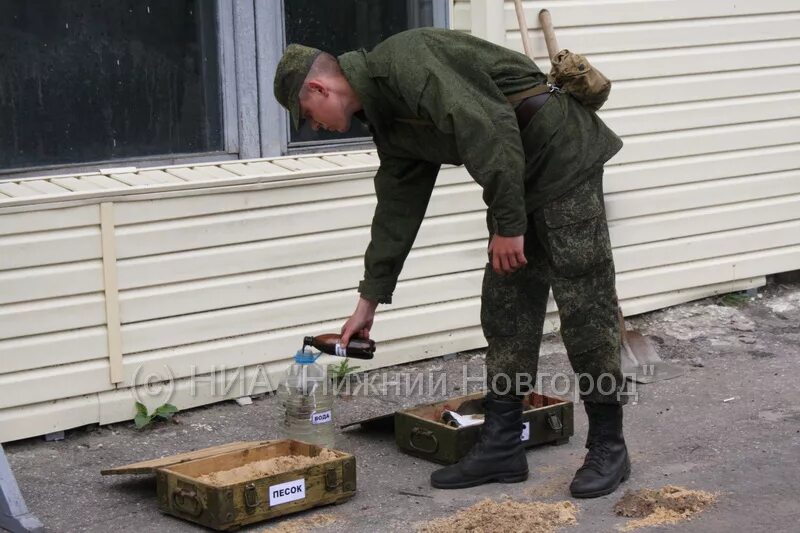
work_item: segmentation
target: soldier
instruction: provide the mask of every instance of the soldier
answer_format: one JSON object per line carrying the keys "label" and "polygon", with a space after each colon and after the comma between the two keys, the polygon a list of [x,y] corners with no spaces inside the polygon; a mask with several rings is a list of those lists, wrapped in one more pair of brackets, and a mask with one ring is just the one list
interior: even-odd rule
{"label": "soldier", "polygon": [[622,146],[621,140],[592,112],[566,93],[538,91],[547,79],[529,57],[457,31],[424,28],[393,35],[370,52],[358,50],[336,57],[313,48],[290,44],[277,67],[274,85],[276,99],[289,110],[295,128],[306,119],[314,130],[348,131],[353,116],[369,126],[381,163],[374,180],[377,201],[356,310],[342,327],[343,343],[354,335],[368,337],[378,303],[390,304],[396,281],[422,221],[441,164],[463,164],[483,190],[489,234],[488,257],[482,288],[481,324],[488,343],[486,361],[489,390],[484,401],[485,418],[479,443],[459,463],[437,470],[430,477],[434,488],[464,488],[493,481],[518,482],[528,478],[528,465],[520,437],[522,426],[522,402],[535,373],[550,287],[559,308],[562,336],[572,368],[581,378],[581,394],[589,421],[586,458],[569,487],[574,497],[595,497],[611,493],[630,475],[630,463],[622,432],[622,386],[614,268],[604,208],[602,185],[603,166]]}

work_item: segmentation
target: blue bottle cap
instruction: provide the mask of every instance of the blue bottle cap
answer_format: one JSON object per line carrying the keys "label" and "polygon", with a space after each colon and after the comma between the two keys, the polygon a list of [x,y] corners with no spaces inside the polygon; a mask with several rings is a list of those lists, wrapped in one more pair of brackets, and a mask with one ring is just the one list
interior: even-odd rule
{"label": "blue bottle cap", "polygon": [[297,364],[310,364],[314,363],[319,356],[305,351],[304,350],[300,350],[295,353],[294,359]]}

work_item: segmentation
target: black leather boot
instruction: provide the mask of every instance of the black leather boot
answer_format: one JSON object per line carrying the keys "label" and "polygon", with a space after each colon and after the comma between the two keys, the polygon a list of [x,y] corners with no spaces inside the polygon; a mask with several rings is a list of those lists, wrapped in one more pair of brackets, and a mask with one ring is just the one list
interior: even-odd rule
{"label": "black leather boot", "polygon": [[622,430],[623,411],[621,405],[584,402],[589,421],[589,429],[586,446],[588,450],[584,463],[578,470],[570,486],[572,496],[578,498],[594,498],[612,493],[630,476],[631,466]]}
{"label": "black leather boot", "polygon": [[490,392],[484,401],[485,420],[481,430],[481,438],[466,455],[457,463],[435,471],[431,474],[431,483],[433,487],[445,489],[465,488],[496,481],[505,483],[522,482],[528,478],[528,466],[524,448],[521,443],[522,419],[522,400],[499,399]]}

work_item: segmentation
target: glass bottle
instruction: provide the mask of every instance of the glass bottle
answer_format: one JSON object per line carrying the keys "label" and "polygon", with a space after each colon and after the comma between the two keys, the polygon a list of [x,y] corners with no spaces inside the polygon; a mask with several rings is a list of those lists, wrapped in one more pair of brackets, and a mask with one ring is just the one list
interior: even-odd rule
{"label": "glass bottle", "polygon": [[314,336],[308,336],[304,338],[304,346],[311,346],[324,353],[331,355],[360,359],[373,359],[376,348],[375,342],[370,339],[365,339],[352,337],[346,346],[341,346],[341,336],[337,334],[325,334]]}

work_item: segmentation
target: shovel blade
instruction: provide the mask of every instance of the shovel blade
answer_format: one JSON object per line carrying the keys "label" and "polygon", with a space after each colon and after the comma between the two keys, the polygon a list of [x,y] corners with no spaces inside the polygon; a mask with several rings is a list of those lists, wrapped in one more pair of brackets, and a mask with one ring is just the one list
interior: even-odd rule
{"label": "shovel blade", "polygon": [[684,371],[681,367],[662,361],[651,341],[636,331],[627,331],[621,346],[621,368],[626,377],[638,383],[644,384],[676,378],[683,375]]}
{"label": "shovel blade", "polygon": [[634,366],[622,366],[622,370],[626,378],[641,384],[646,384],[675,378],[684,374],[683,369],[672,364],[664,362],[654,364],[649,364]]}

